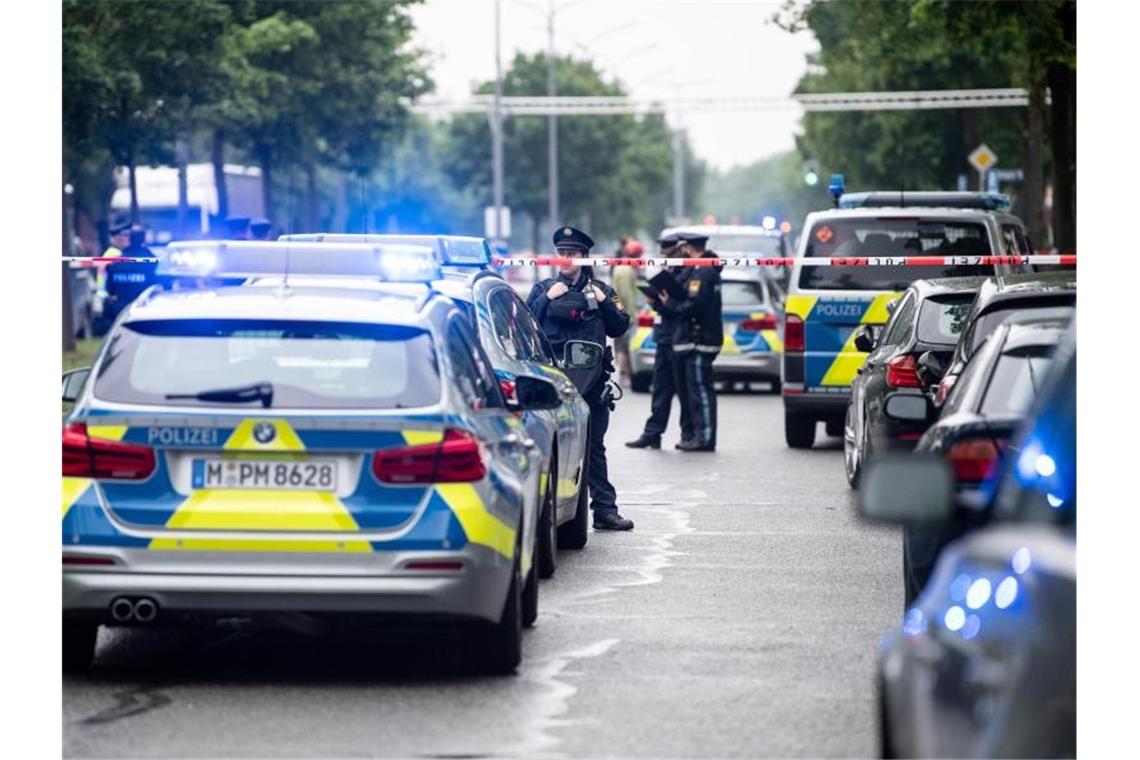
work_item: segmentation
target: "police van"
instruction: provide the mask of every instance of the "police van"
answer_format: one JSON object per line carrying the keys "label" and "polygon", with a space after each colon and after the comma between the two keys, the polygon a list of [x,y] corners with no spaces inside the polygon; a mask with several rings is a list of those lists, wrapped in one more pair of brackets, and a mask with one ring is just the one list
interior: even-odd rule
{"label": "police van", "polygon": [[836,175],[830,188],[837,208],[808,214],[791,275],[785,309],[782,363],[782,392],[787,446],[808,449],[815,441],[817,423],[823,421],[828,435],[842,436],[851,382],[862,367],[867,354],[854,348],[856,332],[862,325],[881,326],[887,322],[894,305],[911,282],[920,279],[1001,274],[1018,271],[1006,264],[858,265],[812,265],[812,258],[1025,255],[1032,253],[1022,221],[1011,214],[1009,197],[995,193],[949,192],[897,192],[844,193],[842,176]]}

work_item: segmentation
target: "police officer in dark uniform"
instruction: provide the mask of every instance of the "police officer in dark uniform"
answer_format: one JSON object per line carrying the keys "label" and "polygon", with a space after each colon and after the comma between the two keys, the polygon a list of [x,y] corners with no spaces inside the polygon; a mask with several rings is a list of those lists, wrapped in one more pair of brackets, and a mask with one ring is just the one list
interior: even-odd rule
{"label": "police officer in dark uniform", "polygon": [[[676,320],[673,350],[679,358],[688,386],[689,404],[694,430],[694,436],[677,447],[683,451],[715,451],[717,427],[717,400],[712,378],[712,365],[723,344],[723,326],[720,266],[693,266],[684,282],[687,298],[675,306]],[[681,255],[687,258],[716,258],[715,252],[705,250],[708,237],[695,233],[682,233]]]}
{"label": "police officer in dark uniform", "polygon": [[271,240],[270,235],[272,227],[272,223],[268,219],[261,217],[250,219],[249,226],[249,238],[252,240]]}
{"label": "police officer in dark uniform", "polygon": [[[559,276],[541,281],[534,286],[526,301],[556,353],[561,355],[567,341],[576,339],[590,341],[604,346],[608,337],[618,337],[627,330],[630,319],[617,295],[608,285],[593,279],[591,267],[559,266]],[[594,529],[631,530],[634,522],[619,515],[616,499],[616,491],[609,479],[604,440],[613,406],[609,378],[613,371],[612,354],[607,347],[605,367],[568,373],[590,408],[588,483]],[[571,227],[562,227],[555,232],[553,238],[557,253],[565,257],[586,256],[595,243],[586,233]]]}
{"label": "police officer in dark uniform", "polygon": [[[651,299],[651,306],[658,314],[658,319],[653,328],[653,336],[656,345],[651,390],[651,414],[640,437],[625,444],[629,448],[660,448],[662,435],[667,428],[673,397],[677,396],[680,406],[681,443],[694,437],[688,398],[688,385],[680,363],[673,351],[673,339],[676,328],[675,304],[670,303],[667,294],[662,294],[656,299]],[[681,237],[674,233],[658,239],[661,255],[667,257],[675,254]],[[673,267],[669,270],[679,282],[686,282],[689,275],[685,267]]]}

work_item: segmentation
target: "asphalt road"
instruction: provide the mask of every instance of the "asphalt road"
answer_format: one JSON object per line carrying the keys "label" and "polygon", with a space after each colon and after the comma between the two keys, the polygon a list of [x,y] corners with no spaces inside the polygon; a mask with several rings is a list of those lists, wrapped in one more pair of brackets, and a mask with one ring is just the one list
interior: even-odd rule
{"label": "asphalt road", "polygon": [[648,408],[648,396],[629,394],[620,404],[609,434],[610,463],[623,513],[637,523],[633,534],[594,533],[584,551],[561,554],[557,575],[541,585],[539,622],[525,637],[524,662],[515,678],[465,676],[449,634],[363,630],[316,630],[301,620],[186,633],[155,631],[102,631],[96,665],[89,674],[63,679],[64,755],[71,757],[299,756],[871,756],[878,752],[873,683],[877,641],[902,615],[901,547],[898,532],[861,525],[843,475],[841,441],[823,437],[812,451],[792,451],[783,444],[781,402],[775,395],[721,395],[719,449],[714,455],[673,452],[674,427],[662,451],[633,451],[620,445],[638,434]]}

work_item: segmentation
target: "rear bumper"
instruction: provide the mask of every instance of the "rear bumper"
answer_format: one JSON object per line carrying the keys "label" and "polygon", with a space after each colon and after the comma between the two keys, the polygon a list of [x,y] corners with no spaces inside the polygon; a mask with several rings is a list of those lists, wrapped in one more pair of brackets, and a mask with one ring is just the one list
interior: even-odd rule
{"label": "rear bumper", "polygon": [[[111,601],[120,596],[149,597],[159,605],[160,615],[183,613],[228,614],[255,612],[374,613],[498,621],[512,573],[512,563],[480,546],[470,546],[459,552],[443,553],[408,552],[385,558],[384,567],[354,568],[333,560],[323,573],[318,562],[309,561],[296,573],[266,572],[267,568],[252,562],[245,573],[212,562],[208,552],[197,558],[198,568],[177,567],[178,572],[165,572],[151,564],[144,570],[130,569],[130,556],[144,550],[99,551],[100,556],[115,555],[122,564],[104,569],[65,569],[62,575],[63,612],[65,616],[106,618]],[[410,571],[403,566],[411,560],[460,560],[464,567],[455,571]]]}
{"label": "rear bumper", "polygon": [[783,392],[783,401],[785,412],[800,414],[814,414],[820,419],[836,417],[845,419],[850,390],[845,388],[843,393],[812,394],[799,391],[789,392],[786,386]]}

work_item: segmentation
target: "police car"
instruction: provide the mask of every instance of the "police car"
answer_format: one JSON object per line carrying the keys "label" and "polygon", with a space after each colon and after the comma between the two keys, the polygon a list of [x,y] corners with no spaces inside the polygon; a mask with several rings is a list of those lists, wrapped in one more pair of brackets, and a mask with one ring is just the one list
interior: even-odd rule
{"label": "police car", "polygon": [[1008,265],[850,266],[813,266],[803,263],[812,257],[967,256],[1022,254],[1017,248],[1025,239],[1023,223],[1009,212],[1009,198],[995,193],[941,192],[843,193],[842,177],[836,176],[831,184],[838,208],[808,214],[791,277],[785,309],[782,370],[786,442],[792,448],[808,448],[814,444],[817,422],[824,421],[828,435],[842,436],[851,383],[868,355],[854,346],[858,328],[867,324],[878,330],[887,320],[894,303],[914,280],[962,276],[984,276],[1010,273]]}
{"label": "police car", "polygon": [[515,413],[559,406],[558,390],[548,380],[523,374],[515,379],[516,399],[507,400],[469,324],[453,301],[421,283],[438,277],[429,250],[395,246],[214,242],[170,245],[158,270],[170,282],[143,293],[115,323],[91,369],[64,375],[64,398],[75,402],[63,425],[63,614],[65,667],[82,668],[92,660],[97,625],[142,625],[200,617],[287,611],[315,614],[377,613],[470,626],[466,642],[486,669],[510,673],[520,659],[521,627],[536,617],[538,588],[534,558],[542,456]]}
{"label": "police car", "polygon": [[[316,233],[284,236],[278,240],[324,242],[364,242],[426,246],[432,249],[444,275],[432,285],[460,306],[477,335],[508,398],[514,397],[516,376],[528,374],[549,379],[557,386],[562,403],[557,409],[523,412],[522,421],[528,436],[537,443],[543,455],[542,488],[544,499],[540,512],[538,550],[539,577],[548,578],[556,571],[557,548],[580,549],[587,544],[590,518],[586,474],[588,446],[589,407],[560,366],[567,357],[557,357],[524,301],[504,278],[489,270],[492,252],[484,238],[444,235],[413,235]],[[575,352],[595,351],[576,341]]]}

